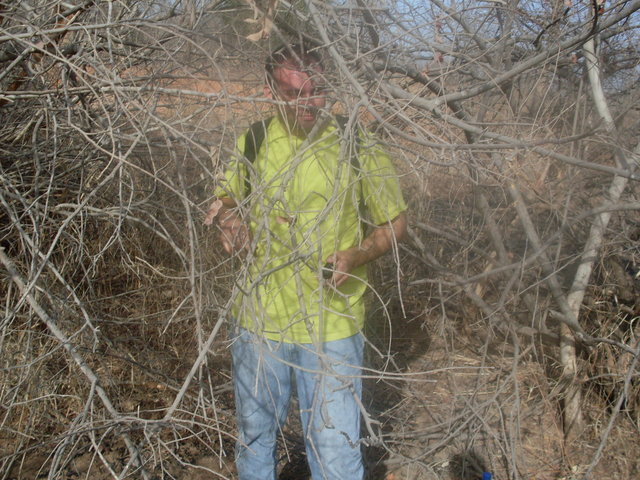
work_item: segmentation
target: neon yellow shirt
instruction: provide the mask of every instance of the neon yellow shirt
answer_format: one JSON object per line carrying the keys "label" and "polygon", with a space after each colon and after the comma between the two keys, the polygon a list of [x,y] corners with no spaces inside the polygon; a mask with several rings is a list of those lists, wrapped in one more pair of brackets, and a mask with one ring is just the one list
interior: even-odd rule
{"label": "neon yellow shirt", "polygon": [[[269,339],[293,343],[311,343],[346,338],[358,332],[364,324],[364,308],[363,295],[367,285],[366,266],[361,266],[350,273],[354,275],[337,289],[329,286],[322,278],[322,268],[327,257],[333,253],[357,245],[363,239],[359,209],[359,197],[363,199],[368,222],[378,225],[391,221],[406,209],[396,173],[387,154],[368,136],[362,135],[358,149],[360,172],[352,166],[347,148],[341,153],[341,132],[333,121],[311,142],[291,135],[281,120],[276,117],[269,124],[261,147],[251,167],[244,158],[231,162],[215,192],[218,197],[229,196],[249,208],[250,228],[254,249],[252,262],[234,313],[243,327],[262,334]],[[238,138],[238,150],[242,153],[246,134]],[[250,176],[250,190],[244,182],[248,171]]]}

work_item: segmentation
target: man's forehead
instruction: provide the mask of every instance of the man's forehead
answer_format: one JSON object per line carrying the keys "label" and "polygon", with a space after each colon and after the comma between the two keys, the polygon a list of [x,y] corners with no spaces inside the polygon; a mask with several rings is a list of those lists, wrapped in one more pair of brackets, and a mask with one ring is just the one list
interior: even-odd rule
{"label": "man's forehead", "polygon": [[308,65],[301,65],[296,62],[286,62],[277,66],[274,70],[274,75],[289,76],[299,76],[304,75],[316,78],[323,70],[321,65],[317,63],[313,63]]}
{"label": "man's forehead", "polygon": [[324,82],[323,81],[321,68],[314,69],[308,68],[302,70],[294,66],[290,67],[282,66],[274,70],[274,77],[277,82],[283,84],[303,84],[311,81],[316,84]]}

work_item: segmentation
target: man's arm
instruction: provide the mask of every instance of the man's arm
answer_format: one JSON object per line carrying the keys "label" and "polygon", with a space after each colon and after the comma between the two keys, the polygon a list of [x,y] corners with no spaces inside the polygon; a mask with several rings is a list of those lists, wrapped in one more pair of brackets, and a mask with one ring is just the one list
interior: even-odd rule
{"label": "man's arm", "polygon": [[334,253],[327,258],[326,262],[331,264],[334,271],[331,282],[338,286],[345,282],[350,277],[349,273],[354,269],[376,259],[393,248],[394,243],[401,241],[405,236],[407,229],[407,220],[405,212],[402,212],[389,223],[382,224],[375,227],[373,231],[366,237],[360,245],[341,251]]}
{"label": "man's arm", "polygon": [[234,200],[228,197],[223,197],[214,201],[210,206],[203,223],[206,225],[212,225],[217,218],[221,233],[221,242],[226,253],[230,255],[234,253],[240,252],[244,249],[248,249],[249,245],[249,230],[247,225],[239,214],[238,206]]}

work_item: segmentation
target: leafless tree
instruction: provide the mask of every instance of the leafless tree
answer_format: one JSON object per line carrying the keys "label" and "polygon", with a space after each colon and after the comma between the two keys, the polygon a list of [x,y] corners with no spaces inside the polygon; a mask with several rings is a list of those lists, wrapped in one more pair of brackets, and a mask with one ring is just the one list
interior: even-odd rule
{"label": "leafless tree", "polygon": [[[244,1],[167,0],[107,1],[20,0],[0,2],[0,220],[2,277],[0,478],[62,478],[71,471],[134,478],[196,476],[200,470],[227,477],[234,427],[225,334],[231,304],[240,292],[232,278],[244,274],[241,260],[223,256],[213,229],[200,224],[225,159],[235,154],[236,135],[273,106],[262,95],[262,58],[279,41],[305,38],[324,55],[334,108],[371,129],[395,157],[411,209],[411,240],[399,247],[390,263],[377,265],[371,298],[371,368],[366,374],[381,392],[363,406],[368,443],[379,448],[385,470],[411,478],[441,478],[445,469],[502,471],[505,478],[527,478],[525,421],[537,401],[562,415],[568,460],[562,465],[586,474],[596,468],[621,417],[638,414],[640,220],[638,194],[640,147],[638,2],[448,2],[278,2],[269,39],[252,42],[254,10]],[[438,406],[421,395],[432,380],[448,384],[448,401]],[[597,391],[611,403],[606,417],[597,418],[583,407]],[[587,460],[575,453],[583,432],[597,432],[598,446]],[[423,363],[428,338],[446,353],[437,366]],[[460,363],[462,336],[470,339],[468,361]],[[531,365],[537,365],[548,383],[540,386]]]}

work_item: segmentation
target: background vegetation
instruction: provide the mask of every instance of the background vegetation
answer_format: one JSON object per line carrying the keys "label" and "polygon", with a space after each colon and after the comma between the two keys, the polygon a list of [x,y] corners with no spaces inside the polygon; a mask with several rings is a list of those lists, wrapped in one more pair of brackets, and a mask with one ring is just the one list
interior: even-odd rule
{"label": "background vegetation", "polygon": [[[410,241],[375,267],[375,291],[370,298],[368,391],[365,396],[366,445],[371,478],[474,478],[488,470],[500,478],[587,478],[599,472],[612,479],[638,476],[640,310],[639,121],[639,0],[623,1],[364,2],[277,1],[270,38],[247,40],[260,33],[269,5],[258,2],[187,0],[96,1],[26,0],[0,2],[0,291],[3,315],[0,327],[0,478],[232,478],[233,413],[225,330],[241,261],[223,256],[214,231],[200,224],[222,165],[242,130],[272,107],[262,96],[262,61],[269,50],[286,39],[305,39],[317,45],[325,58],[335,108],[368,125],[394,154],[410,206]],[[298,441],[287,429],[282,478],[301,478]]]}

